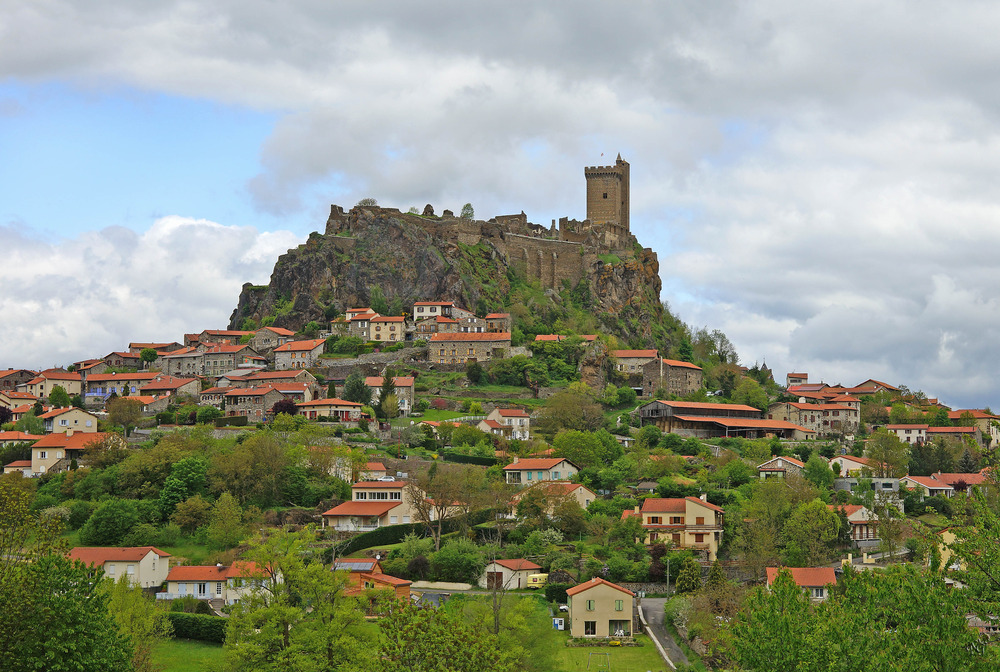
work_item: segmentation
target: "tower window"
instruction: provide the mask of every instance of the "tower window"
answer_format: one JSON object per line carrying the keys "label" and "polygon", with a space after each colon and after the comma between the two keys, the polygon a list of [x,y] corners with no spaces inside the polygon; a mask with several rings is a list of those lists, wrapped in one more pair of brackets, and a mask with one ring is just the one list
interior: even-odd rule
{"label": "tower window", "polygon": [[607,193],[603,193],[603,198],[606,199],[608,198],[608,194]]}

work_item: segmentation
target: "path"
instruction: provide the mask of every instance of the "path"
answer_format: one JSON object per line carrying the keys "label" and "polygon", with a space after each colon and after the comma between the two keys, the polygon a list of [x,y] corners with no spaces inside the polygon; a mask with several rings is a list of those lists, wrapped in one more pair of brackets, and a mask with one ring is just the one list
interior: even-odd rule
{"label": "path", "polygon": [[642,598],[640,608],[649,626],[648,631],[651,637],[660,644],[670,666],[675,669],[677,665],[689,665],[690,663],[684,652],[677,644],[664,625],[664,608],[667,598]]}

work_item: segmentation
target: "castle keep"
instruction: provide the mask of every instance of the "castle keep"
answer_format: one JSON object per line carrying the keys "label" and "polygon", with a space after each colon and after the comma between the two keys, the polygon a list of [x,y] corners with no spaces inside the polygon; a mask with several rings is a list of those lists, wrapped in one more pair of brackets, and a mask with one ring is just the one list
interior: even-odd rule
{"label": "castle keep", "polygon": [[419,227],[434,238],[472,246],[482,243],[490,244],[505,260],[508,266],[521,269],[527,278],[537,280],[544,288],[560,289],[565,281],[574,286],[593,272],[599,272],[605,262],[601,260],[601,255],[618,254],[622,258],[632,257],[635,247],[635,240],[629,230],[629,165],[619,154],[614,165],[585,167],[587,219],[580,221],[564,217],[552,222],[549,228],[529,222],[525,213],[498,216],[487,221],[463,219],[446,210],[441,217],[403,213],[397,209],[374,206],[358,206],[347,213],[339,206],[333,204],[326,228],[327,236],[351,235],[353,222],[363,213],[388,216]]}

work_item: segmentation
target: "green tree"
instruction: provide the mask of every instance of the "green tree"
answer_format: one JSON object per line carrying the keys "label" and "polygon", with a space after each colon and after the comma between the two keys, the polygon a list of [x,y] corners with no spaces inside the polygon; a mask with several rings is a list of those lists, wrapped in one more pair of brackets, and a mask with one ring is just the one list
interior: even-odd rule
{"label": "green tree", "polygon": [[228,492],[223,492],[213,506],[209,519],[206,539],[210,547],[224,550],[237,546],[247,534],[247,527],[244,522],[243,512],[237,500]]}
{"label": "green tree", "polygon": [[148,369],[151,364],[155,363],[159,356],[156,350],[152,348],[145,348],[140,351],[140,360],[144,363],[144,367]]}
{"label": "green tree", "polygon": [[[382,379],[382,385],[380,386],[378,398],[380,403],[375,409],[378,416],[383,419],[398,416],[398,397],[396,397],[396,389],[394,379],[388,369]],[[396,412],[391,416],[387,415],[386,409],[382,407],[382,402],[391,395],[397,398]]]}
{"label": "green tree", "polygon": [[141,417],[142,402],[124,397],[109,400],[107,404],[108,417],[109,421],[112,425],[121,426],[127,430],[136,424]]}
{"label": "green tree", "polygon": [[71,407],[71,403],[69,395],[63,387],[59,385],[54,385],[49,395],[49,401],[52,406],[60,408]]}
{"label": "green tree", "polygon": [[132,582],[128,576],[123,574],[117,581],[107,579],[100,582],[100,589],[107,597],[109,611],[120,634],[127,638],[133,649],[132,664],[135,672],[154,672],[160,668],[153,663],[153,649],[171,635],[172,627],[165,611],[156,607],[152,599],[146,596],[142,588]]}
{"label": "green tree", "polygon": [[728,583],[725,577],[720,563],[717,558],[712,564],[706,582],[707,586],[715,589],[723,587]]}
{"label": "green tree", "polygon": [[881,478],[898,478],[906,475],[910,459],[910,450],[906,443],[902,442],[894,433],[882,428],[872,434],[867,444],[866,456],[875,463],[871,467],[874,476]]}
{"label": "green tree", "polygon": [[676,589],[678,593],[689,593],[699,591],[702,585],[700,565],[694,559],[689,556],[682,563],[676,582]]}
{"label": "green tree", "polygon": [[42,414],[37,413],[33,410],[27,412],[18,420],[14,424],[14,430],[38,436],[43,435],[45,431],[43,421],[37,416]]}
{"label": "green tree", "polygon": [[474,209],[471,203],[467,203],[463,205],[459,216],[463,219],[470,220],[474,219],[475,215]]}
{"label": "green tree", "polygon": [[82,544],[90,546],[119,546],[125,537],[139,521],[138,511],[134,501],[111,498],[103,501],[86,522],[80,532],[80,540]]}
{"label": "green tree", "polygon": [[170,520],[188,533],[194,532],[198,528],[207,523],[212,511],[212,504],[199,495],[195,495],[177,504]]}
{"label": "green tree", "polygon": [[[807,652],[814,643],[810,641],[815,622],[808,598],[802,589],[797,586],[788,570],[782,569],[768,589],[758,588],[749,592],[743,608],[732,624],[732,656],[742,669],[750,671],[798,672],[803,669],[800,665]],[[851,668],[838,668],[846,671]]]}
{"label": "green tree", "polygon": [[731,398],[734,403],[752,406],[762,411],[766,410],[769,402],[767,394],[757,381],[745,376],[736,386]]}
{"label": "green tree", "polygon": [[482,382],[485,372],[481,364],[477,361],[471,361],[467,364],[466,371],[466,375],[469,381],[473,385],[478,385]]}
{"label": "green tree", "polygon": [[196,417],[199,424],[207,424],[212,422],[223,415],[219,409],[213,406],[203,406],[198,409]]}
{"label": "green tree", "polygon": [[355,207],[377,207],[378,203],[376,199],[372,197],[365,197],[358,201]]}
{"label": "green tree", "polygon": [[786,558],[789,565],[799,567],[813,566],[825,563],[829,558],[832,546],[839,538],[840,521],[837,513],[831,510],[820,499],[800,505],[795,509],[784,526],[783,532],[786,548]]}
{"label": "green tree", "polygon": [[803,473],[804,478],[820,490],[827,490],[832,487],[835,476],[828,464],[819,454],[814,454],[809,457],[806,463]]}
{"label": "green tree", "polygon": [[399,413],[399,401],[397,396],[395,393],[391,393],[380,399],[379,407],[383,418],[390,419],[398,417]]}
{"label": "green tree", "polygon": [[371,404],[372,391],[365,383],[364,377],[356,371],[351,373],[345,381],[344,392],[344,400],[350,401],[364,405]]}

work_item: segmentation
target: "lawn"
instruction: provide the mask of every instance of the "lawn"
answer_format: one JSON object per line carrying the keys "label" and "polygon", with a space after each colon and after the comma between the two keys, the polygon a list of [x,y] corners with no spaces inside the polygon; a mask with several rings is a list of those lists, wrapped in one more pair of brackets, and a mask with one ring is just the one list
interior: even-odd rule
{"label": "lawn", "polygon": [[[643,644],[637,647],[615,647],[611,646],[591,647],[566,647],[560,650],[558,659],[561,672],[588,671],[588,661],[590,665],[589,670],[610,670],[610,672],[643,672],[670,671],[669,667],[659,654],[653,642],[646,635],[637,635],[636,639]],[[602,667],[609,658],[599,654],[609,654],[610,668]]]}
{"label": "lawn", "polygon": [[185,639],[168,639],[153,650],[153,663],[164,672],[213,672],[217,670],[221,670],[223,657],[223,647],[220,645]]}

